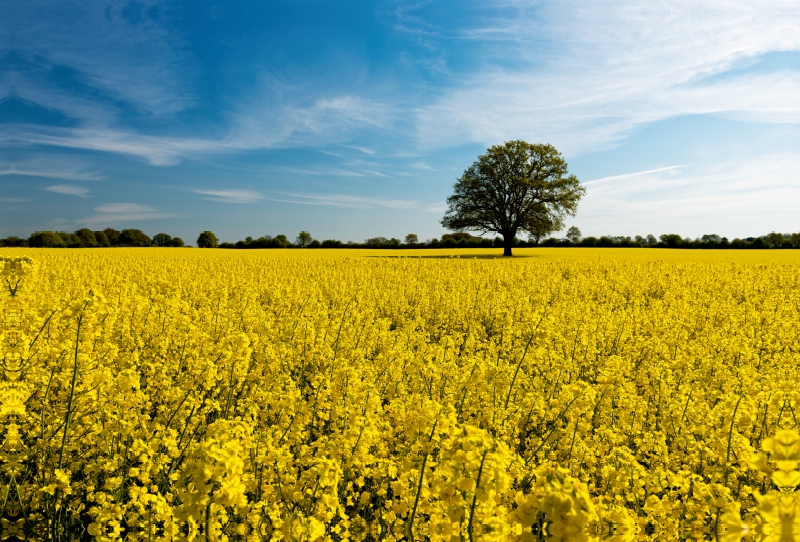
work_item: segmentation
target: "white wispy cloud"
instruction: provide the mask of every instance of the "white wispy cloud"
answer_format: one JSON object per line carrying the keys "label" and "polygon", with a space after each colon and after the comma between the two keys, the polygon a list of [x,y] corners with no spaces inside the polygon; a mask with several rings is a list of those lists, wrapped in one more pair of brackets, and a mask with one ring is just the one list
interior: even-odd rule
{"label": "white wispy cloud", "polygon": [[800,3],[796,0],[768,0],[757,4],[744,0],[720,3],[712,0],[667,0],[659,3],[636,0],[554,0],[512,2],[519,12],[517,18],[491,21],[485,27],[463,32],[463,39],[504,42],[503,50],[516,52],[516,62],[500,64],[490,60],[434,102],[419,109],[417,123],[422,144],[490,143],[516,138],[550,142],[569,154],[601,149],[621,141],[639,126],[682,115],[713,114],[763,122],[800,122],[800,74],[794,72],[742,73],[734,77],[708,79],[712,76],[740,67],[769,51],[800,51]]}
{"label": "white wispy cloud", "polygon": [[345,146],[347,147],[368,155],[375,155],[376,153],[375,151],[365,147],[353,146]]}
{"label": "white wispy cloud", "polygon": [[91,191],[85,188],[72,185],[51,185],[53,186],[44,187],[43,190],[44,190],[60,194],[76,196],[81,197],[88,197]]}
{"label": "white wispy cloud", "polygon": [[665,167],[617,175],[604,177],[588,181],[581,183],[584,185],[590,185],[612,181],[616,181],[636,177],[640,177],[664,172],[677,170],[686,166],[684,164]]}
{"label": "white wispy cloud", "polygon": [[[247,149],[343,144],[352,138],[354,134],[369,130],[384,130],[391,126],[398,113],[392,106],[352,92],[339,92],[322,89],[307,83],[288,83],[278,80],[272,75],[263,77],[258,86],[250,90],[247,96],[235,104],[229,133],[224,139],[224,144],[232,148]],[[371,149],[351,146],[355,150],[370,155],[375,153]],[[333,155],[337,154],[329,151],[323,151]]]}
{"label": "white wispy cloud", "polygon": [[365,209],[372,207],[383,207],[395,209],[410,209],[415,207],[419,204],[415,201],[396,199],[385,199],[337,194],[307,194],[285,193],[279,196],[271,197],[264,197],[269,200],[307,205],[334,206],[339,207]]}
{"label": "white wispy cloud", "polygon": [[247,190],[224,189],[222,190],[194,190],[195,193],[205,196],[206,200],[228,203],[255,203],[265,197],[255,191]]}
{"label": "white wispy cloud", "polygon": [[177,217],[177,215],[162,212],[153,207],[145,205],[130,203],[109,203],[94,208],[95,214],[85,218],[79,222],[87,225],[104,224],[112,225],[132,221],[142,221],[154,219],[169,218]]}
{"label": "white wispy cloud", "polygon": [[[138,157],[155,166],[171,166],[179,164],[183,158],[214,153],[224,154],[246,150],[286,147],[309,146],[347,140],[365,126],[378,127],[385,116],[380,105],[367,102],[357,97],[346,96],[331,100],[321,99],[309,106],[287,106],[283,108],[256,109],[235,114],[228,135],[218,138],[205,138],[145,135],[128,128],[100,123],[89,123],[84,127],[71,128],[28,126],[5,131],[0,137],[0,145],[38,145],[100,151]],[[355,176],[363,174],[345,170],[331,170],[333,174]]]}
{"label": "white wispy cloud", "polygon": [[92,170],[85,165],[72,160],[54,159],[50,157],[37,157],[21,161],[8,161],[0,159],[0,176],[21,176],[47,178],[76,181],[102,181],[105,177],[101,174]]}
{"label": "white wispy cloud", "polygon": [[[573,222],[594,235],[611,234],[624,235],[674,233],[696,237],[706,233],[717,233],[728,237],[761,235],[773,230],[792,233],[797,230],[797,203],[800,199],[800,157],[792,154],[754,156],[722,162],[671,168],[620,176],[612,182],[594,184],[582,201],[579,215]],[[644,224],[651,231],[638,231]]]}

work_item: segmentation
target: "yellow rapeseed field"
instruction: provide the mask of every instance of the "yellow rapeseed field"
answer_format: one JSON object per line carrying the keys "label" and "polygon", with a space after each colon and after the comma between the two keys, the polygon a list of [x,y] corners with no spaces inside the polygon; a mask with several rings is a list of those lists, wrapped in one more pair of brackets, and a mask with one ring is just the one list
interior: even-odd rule
{"label": "yellow rapeseed field", "polygon": [[796,251],[681,251],[634,249],[521,249],[513,259],[491,258],[498,250],[439,251],[119,249],[56,250],[2,249],[0,435],[2,539],[57,540],[518,541],[749,540],[779,541],[800,539],[800,481],[799,390],[800,254]]}

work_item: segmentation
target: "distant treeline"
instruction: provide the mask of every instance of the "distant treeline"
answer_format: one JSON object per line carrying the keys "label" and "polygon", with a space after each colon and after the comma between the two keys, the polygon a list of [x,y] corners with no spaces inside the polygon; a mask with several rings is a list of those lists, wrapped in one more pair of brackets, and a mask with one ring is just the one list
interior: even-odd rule
{"label": "distant treeline", "polygon": [[[684,238],[676,234],[665,234],[657,238],[653,235],[629,237],[618,236],[582,237],[577,229],[572,227],[569,237],[559,238],[551,237],[538,242],[534,239],[514,239],[515,247],[617,247],[640,248],[736,249],[800,248],[800,233],[789,234],[771,233],[765,236],[730,240],[715,234],[708,234],[696,239]],[[306,232],[302,232],[292,244],[285,235],[266,236],[255,239],[248,237],[235,243],[225,242],[215,246],[222,248],[242,249],[298,247],[303,248],[482,248],[503,247],[502,237],[484,238],[461,232],[443,235],[441,239],[434,238],[420,243],[416,235],[410,234],[402,241],[396,238],[373,237],[361,243],[347,242],[331,239],[321,241],[314,239]]]}
{"label": "distant treeline", "polygon": [[10,237],[0,240],[0,246],[13,247],[62,248],[83,248],[121,246],[144,247],[151,246],[174,247],[182,247],[186,244],[181,238],[162,233],[157,234],[151,238],[138,229],[124,229],[120,231],[110,228],[94,231],[87,228],[83,228],[74,232],[54,231],[38,231],[34,233],[27,239],[16,237]]}
{"label": "distant treeline", "polygon": [[644,248],[720,249],[781,249],[800,248],[800,233],[779,233],[773,232],[765,236],[729,239],[715,234],[707,234],[694,239],[688,237],[684,238],[677,234],[667,234],[661,235],[657,238],[653,235],[629,237],[616,236],[584,237],[577,239],[564,239],[550,238],[546,239],[536,246],[563,247],[577,246],[582,247],[621,247]]}
{"label": "distant treeline", "polygon": [[[515,247],[594,247],[717,249],[776,249],[800,248],[800,233],[772,233],[758,237],[728,239],[715,234],[708,234],[698,238],[683,238],[677,234],[664,234],[657,238],[653,235],[629,237],[618,236],[582,237],[576,227],[571,227],[566,238],[548,238],[538,242],[534,239],[515,239]],[[248,237],[235,243],[225,242],[220,243],[212,231],[204,231],[198,237],[196,246],[204,248],[253,249],[280,248],[391,248],[401,249],[414,248],[503,248],[502,237],[484,238],[461,232],[442,235],[441,239],[435,238],[420,242],[415,234],[409,234],[404,239],[377,237],[366,239],[363,243],[345,242],[336,239],[316,240],[306,231],[301,232],[292,243],[286,235],[271,236],[267,235],[257,238]],[[84,228],[74,232],[52,231],[37,231],[27,239],[15,237],[0,238],[0,246],[13,247],[79,248],[121,246],[140,247],[183,247],[186,243],[180,238],[160,232],[151,238],[138,229],[124,229],[120,231],[110,228],[98,232]]]}

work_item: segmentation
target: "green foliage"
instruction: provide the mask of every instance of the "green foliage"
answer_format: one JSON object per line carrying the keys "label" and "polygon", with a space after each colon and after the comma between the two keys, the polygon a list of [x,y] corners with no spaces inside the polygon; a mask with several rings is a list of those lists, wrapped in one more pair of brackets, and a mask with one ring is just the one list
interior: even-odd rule
{"label": "green foliage", "polygon": [[0,239],[0,247],[23,247],[28,246],[28,240],[20,238],[16,236],[10,236],[4,239]]}
{"label": "green foliage", "polygon": [[287,237],[282,234],[276,236],[272,240],[272,246],[278,248],[287,248],[290,244]]}
{"label": "green foliage", "polygon": [[172,238],[172,246],[175,247],[184,247],[185,245],[184,241],[179,237],[176,237]]}
{"label": "green foliage", "polygon": [[107,228],[102,231],[106,236],[111,246],[117,245],[119,242],[120,232],[112,228]]}
{"label": "green foliage", "polygon": [[454,186],[454,194],[447,199],[448,208],[441,222],[445,228],[458,231],[469,230],[485,233],[492,232],[500,234],[504,241],[504,255],[510,256],[514,238],[519,230],[535,235],[541,235],[541,230],[550,228],[554,231],[563,227],[563,220],[566,215],[574,216],[579,201],[586,192],[574,175],[569,175],[567,163],[553,146],[546,144],[532,144],[518,140],[490,147],[458,180]]}
{"label": "green foliage", "polygon": [[406,234],[405,241],[404,239],[406,245],[414,246],[415,245],[420,242],[419,241],[418,236],[415,234],[411,233],[407,235]]}
{"label": "green foliage", "polygon": [[299,247],[304,248],[308,246],[311,242],[313,240],[312,237],[308,231],[303,230],[297,235],[296,243]]}
{"label": "green foliage", "polygon": [[111,246],[111,243],[104,231],[95,231],[93,232],[96,241],[100,247],[107,247]]}
{"label": "green foliage", "polygon": [[159,233],[154,236],[152,240],[154,245],[161,247],[173,246],[172,244],[173,240],[171,236],[165,233]]}
{"label": "green foliage", "polygon": [[61,236],[54,232],[50,231],[39,231],[41,232],[36,232],[30,236],[28,243],[30,247],[45,248],[61,248],[66,246]]}
{"label": "green foliage", "polygon": [[120,233],[118,239],[118,244],[127,246],[140,247],[151,246],[151,239],[139,229],[123,229]]}
{"label": "green foliage", "polygon": [[376,237],[372,238],[366,239],[364,244],[369,247],[379,247],[383,246],[387,239],[383,237]]}
{"label": "green foliage", "polygon": [[682,244],[683,240],[680,235],[676,234],[662,234],[659,238],[661,242],[667,247],[672,248],[676,247]]}
{"label": "green foliage", "polygon": [[99,246],[95,236],[94,232],[87,228],[83,228],[75,231],[74,235],[79,239],[81,247],[95,247]]}
{"label": "green foliage", "polygon": [[217,238],[213,232],[206,230],[199,235],[197,239],[197,246],[200,248],[216,248],[219,243]]}
{"label": "green foliage", "polygon": [[575,226],[571,226],[568,230],[566,235],[566,239],[570,241],[571,243],[576,244],[580,243],[582,236],[580,229]]}
{"label": "green foliage", "polygon": [[77,235],[67,232],[60,231],[56,232],[62,239],[66,247],[71,248],[78,248],[82,247],[80,239]]}

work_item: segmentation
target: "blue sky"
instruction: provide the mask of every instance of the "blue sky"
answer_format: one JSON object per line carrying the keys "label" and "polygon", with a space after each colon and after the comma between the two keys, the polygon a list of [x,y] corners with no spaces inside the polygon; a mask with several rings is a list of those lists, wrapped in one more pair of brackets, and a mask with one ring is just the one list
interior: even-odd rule
{"label": "blue sky", "polygon": [[589,235],[678,234],[695,237],[709,232],[732,237],[800,230],[800,1],[609,0],[465,1],[351,1],[133,2],[0,0],[0,235],[26,236],[36,229],[139,228],[151,235],[163,231],[193,242],[201,230],[211,229],[224,241],[308,230],[315,237],[359,241],[372,236],[429,238],[446,233],[438,223],[455,180],[488,146],[513,139],[552,143],[588,190],[576,217],[567,221]]}

